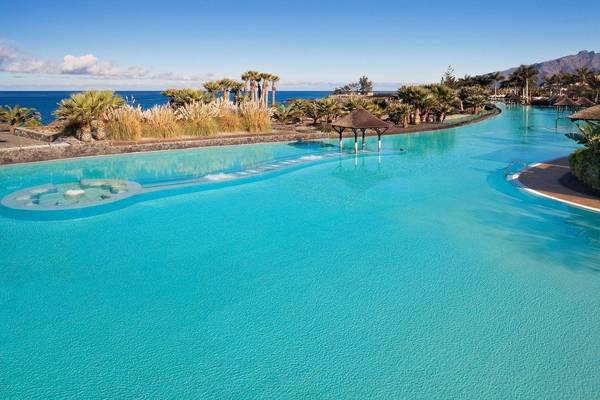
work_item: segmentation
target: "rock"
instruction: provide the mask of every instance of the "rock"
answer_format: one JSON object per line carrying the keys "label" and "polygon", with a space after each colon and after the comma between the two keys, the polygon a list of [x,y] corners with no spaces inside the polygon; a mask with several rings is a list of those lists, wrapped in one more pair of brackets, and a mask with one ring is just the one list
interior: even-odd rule
{"label": "rock", "polygon": [[64,197],[67,198],[74,198],[79,197],[85,194],[85,190],[79,189],[71,189],[64,192]]}
{"label": "rock", "polygon": [[29,193],[33,195],[37,195],[46,193],[50,190],[46,188],[35,188],[37,189],[33,189],[29,190]]}

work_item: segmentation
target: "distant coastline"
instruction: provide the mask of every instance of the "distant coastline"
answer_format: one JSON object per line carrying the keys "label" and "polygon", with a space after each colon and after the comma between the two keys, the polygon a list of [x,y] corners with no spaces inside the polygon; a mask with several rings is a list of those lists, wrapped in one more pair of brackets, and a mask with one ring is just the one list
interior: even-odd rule
{"label": "distant coastline", "polygon": [[[36,108],[42,115],[42,122],[46,125],[55,119],[52,113],[57,107],[58,102],[74,93],[78,90],[66,91],[0,91],[0,106],[5,104],[12,105],[17,104],[24,107]],[[165,104],[168,102],[168,98],[162,95],[160,91],[115,91],[115,93],[127,99],[129,102],[133,101],[144,109],[149,108],[155,105]],[[332,91],[288,91],[282,90],[277,92],[277,100],[279,104],[294,99],[315,99],[327,97]]]}

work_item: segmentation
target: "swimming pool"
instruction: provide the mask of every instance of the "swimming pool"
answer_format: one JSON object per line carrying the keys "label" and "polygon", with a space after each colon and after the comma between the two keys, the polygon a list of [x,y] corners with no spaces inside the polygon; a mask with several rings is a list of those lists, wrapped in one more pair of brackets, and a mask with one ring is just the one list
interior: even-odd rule
{"label": "swimming pool", "polygon": [[[586,399],[600,396],[600,215],[527,194],[505,179],[504,170],[516,161],[537,162],[568,154],[575,146],[561,133],[571,128],[563,121],[556,133],[553,109],[512,107],[495,118],[474,125],[439,132],[383,137],[384,154],[318,158],[336,151],[336,141],[250,145],[49,162],[0,168],[0,197],[31,187],[99,179],[135,181],[143,186],[176,183],[252,169],[275,162],[309,157],[302,168],[282,168],[257,174],[256,178],[173,188],[94,212],[72,213],[55,218],[0,212],[0,321],[0,398],[367,398],[488,399],[521,398]],[[376,149],[376,138],[369,138],[367,149]]]}

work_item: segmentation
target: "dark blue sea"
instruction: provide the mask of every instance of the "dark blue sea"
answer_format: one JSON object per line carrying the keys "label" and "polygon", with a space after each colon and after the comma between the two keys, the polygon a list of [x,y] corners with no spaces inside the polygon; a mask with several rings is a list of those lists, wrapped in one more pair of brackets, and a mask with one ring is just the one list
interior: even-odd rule
{"label": "dark blue sea", "polygon": [[[42,119],[44,123],[48,123],[54,120],[52,113],[56,108],[61,99],[66,98],[77,91],[0,91],[0,106],[7,105],[13,106],[17,104],[24,107],[31,107],[37,109],[42,115]],[[116,91],[116,93],[127,99],[130,102],[134,101],[143,108],[148,108],[158,104],[166,104],[167,98],[161,95],[159,91]],[[298,98],[311,99],[326,97],[331,92],[327,91],[277,91],[276,97],[277,103],[284,103],[289,100]]]}

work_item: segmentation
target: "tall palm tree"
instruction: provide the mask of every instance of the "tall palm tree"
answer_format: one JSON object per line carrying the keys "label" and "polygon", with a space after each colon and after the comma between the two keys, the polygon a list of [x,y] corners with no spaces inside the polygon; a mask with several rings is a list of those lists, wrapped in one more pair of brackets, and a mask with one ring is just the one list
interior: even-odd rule
{"label": "tall palm tree", "polygon": [[590,68],[584,67],[576,70],[574,74],[575,78],[579,84],[587,84],[589,80],[593,77],[594,77],[594,72],[589,69]]}
{"label": "tall palm tree", "polygon": [[520,79],[523,86],[523,96],[526,104],[530,103],[530,88],[533,84],[534,81],[538,74],[538,70],[534,67],[530,65],[521,65],[515,72]]}
{"label": "tall palm tree", "polygon": [[216,94],[220,91],[222,86],[221,85],[218,81],[208,81],[204,83],[203,82],[203,87],[209,92],[211,96],[213,101],[216,100]]}
{"label": "tall palm tree", "polygon": [[218,81],[219,87],[223,94],[223,101],[229,102],[230,100],[230,93],[232,89],[234,82],[233,80],[226,78],[225,78]]}
{"label": "tall palm tree", "polygon": [[232,80],[230,83],[230,88],[234,93],[234,99],[235,103],[239,105],[241,103],[242,95],[242,91],[246,86],[247,85],[243,82],[237,81]]}
{"label": "tall palm tree", "polygon": [[275,107],[276,105],[276,83],[281,79],[276,75],[271,75],[271,80],[272,100],[272,107]]}
{"label": "tall palm tree", "polygon": [[491,80],[493,81],[494,85],[494,96],[497,96],[497,90],[499,81],[500,82],[504,79],[501,73],[499,72],[493,72],[488,75]]}
{"label": "tall palm tree", "polygon": [[249,89],[250,76],[250,72],[246,72],[241,75],[241,78],[244,84],[243,91],[243,95],[246,96],[247,96]]}
{"label": "tall palm tree", "polygon": [[243,74],[243,78],[244,78],[249,82],[250,86],[250,96],[252,101],[257,101],[257,87],[258,83],[260,80],[260,73],[256,71],[251,70]]}
{"label": "tall palm tree", "polygon": [[266,106],[268,106],[269,89],[269,85],[271,78],[272,75],[268,73],[261,73],[261,78],[263,83],[262,85],[261,102]]}
{"label": "tall palm tree", "polygon": [[594,96],[594,102],[598,104],[600,96],[600,74],[596,74],[598,75],[593,75],[593,77],[589,79],[588,84]]}

